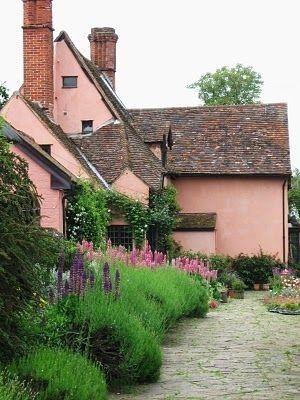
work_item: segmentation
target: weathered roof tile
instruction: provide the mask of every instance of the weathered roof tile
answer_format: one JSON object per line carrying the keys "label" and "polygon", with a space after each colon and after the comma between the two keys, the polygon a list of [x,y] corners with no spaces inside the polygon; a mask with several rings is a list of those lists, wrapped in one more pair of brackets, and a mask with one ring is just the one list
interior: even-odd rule
{"label": "weathered roof tile", "polygon": [[168,169],[171,173],[192,175],[203,174],[263,174],[290,175],[289,143],[288,132],[287,105],[282,103],[276,104],[262,104],[227,106],[144,109],[129,110],[134,119],[134,126],[147,143],[162,141],[163,133],[166,133],[167,127],[171,124],[174,144],[172,150],[168,152]]}

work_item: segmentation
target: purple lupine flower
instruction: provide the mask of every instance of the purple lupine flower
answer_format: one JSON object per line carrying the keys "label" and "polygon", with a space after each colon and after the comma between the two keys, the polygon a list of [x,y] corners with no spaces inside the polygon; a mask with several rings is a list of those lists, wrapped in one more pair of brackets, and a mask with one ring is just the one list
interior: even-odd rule
{"label": "purple lupine flower", "polygon": [[81,294],[82,286],[82,276],[84,271],[83,256],[81,252],[77,251],[77,252],[74,258],[72,266],[70,272],[70,288],[72,293],[79,295]]}
{"label": "purple lupine flower", "polygon": [[63,272],[65,260],[65,256],[63,252],[62,252],[59,257],[59,260],[57,274],[57,298],[58,300],[61,299],[63,291]]}
{"label": "purple lupine flower", "polygon": [[103,269],[103,290],[106,295],[112,291],[112,286],[110,276],[110,270],[109,266],[107,262],[105,262]]}
{"label": "purple lupine flower", "polygon": [[114,298],[115,300],[119,298],[120,296],[120,276],[121,278],[119,270],[117,268],[115,275],[115,281]]}

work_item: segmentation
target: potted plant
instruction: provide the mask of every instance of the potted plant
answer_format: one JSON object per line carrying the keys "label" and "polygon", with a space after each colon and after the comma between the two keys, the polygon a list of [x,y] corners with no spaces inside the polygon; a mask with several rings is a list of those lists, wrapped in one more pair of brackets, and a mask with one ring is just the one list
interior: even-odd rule
{"label": "potted plant", "polygon": [[246,287],[245,283],[240,279],[235,279],[232,284],[232,288],[234,291],[234,297],[239,299],[243,299],[244,297],[244,291]]}
{"label": "potted plant", "polygon": [[227,303],[228,299],[227,293],[228,289],[227,288],[224,284],[220,283],[217,289],[220,296],[220,299],[222,303]]}

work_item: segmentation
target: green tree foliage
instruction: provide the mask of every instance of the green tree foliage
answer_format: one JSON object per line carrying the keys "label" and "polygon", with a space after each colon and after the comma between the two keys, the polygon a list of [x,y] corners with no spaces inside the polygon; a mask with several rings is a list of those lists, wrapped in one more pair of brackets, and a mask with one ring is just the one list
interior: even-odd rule
{"label": "green tree foliage", "polygon": [[289,211],[294,214],[295,214],[298,219],[300,215],[300,171],[299,169],[295,169],[292,176],[291,183],[291,187],[288,194],[289,202]]}
{"label": "green tree foliage", "polygon": [[[9,151],[9,144],[1,135],[1,125],[0,127],[0,163],[1,167],[0,176],[0,350],[0,361],[4,362],[15,355],[23,346],[20,318],[21,314],[27,307],[30,301],[39,301],[39,292],[43,282],[47,277],[47,271],[54,266],[56,254],[53,247],[54,241],[53,236],[51,236],[38,225],[37,212],[39,205],[39,200],[34,186],[28,177],[27,164],[23,159]],[[0,124],[4,123],[0,119]]]}
{"label": "green tree foliage", "polygon": [[9,93],[8,90],[4,84],[0,84],[0,109],[2,108],[7,101],[9,97]]}
{"label": "green tree foliage", "polygon": [[171,235],[176,223],[176,217],[180,209],[176,199],[177,195],[177,190],[173,187],[168,187],[163,189],[158,193],[152,193],[150,196],[149,219],[149,224],[152,228],[155,235],[156,249],[160,251],[172,251],[173,241],[172,243]]}
{"label": "green tree foliage", "polygon": [[188,88],[197,89],[199,98],[203,101],[204,105],[227,105],[250,104],[257,103],[259,99],[263,82],[260,74],[254,71],[250,66],[246,67],[238,63],[235,67],[229,68],[225,66],[217,70],[213,73],[209,73],[202,75],[198,81],[188,86]]}

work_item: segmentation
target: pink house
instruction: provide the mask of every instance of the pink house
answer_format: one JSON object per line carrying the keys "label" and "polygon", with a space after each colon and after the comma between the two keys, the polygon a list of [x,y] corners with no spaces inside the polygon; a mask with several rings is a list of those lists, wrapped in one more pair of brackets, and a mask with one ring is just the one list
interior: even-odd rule
{"label": "pink house", "polygon": [[[241,252],[256,253],[261,249],[268,253],[277,254],[282,260],[287,261],[288,234],[287,227],[287,191],[290,169],[287,117],[287,108],[285,104],[263,104],[239,106],[170,108],[128,110],[117,96],[114,86],[116,66],[116,44],[118,38],[113,28],[93,28],[89,37],[91,49],[91,60],[84,57],[74,45],[66,32],[61,32],[53,43],[52,12],[52,0],[24,0],[24,84],[19,93],[15,92],[0,114],[16,129],[26,133],[35,143],[45,148],[53,159],[73,176],[97,180],[102,187],[122,192],[147,204],[150,191],[158,191],[164,185],[174,185],[178,192],[178,199],[182,209],[180,221],[174,232],[174,238],[184,249],[198,251],[236,255]],[[40,190],[47,203],[49,185],[44,185]],[[114,221],[115,229],[124,229],[125,221]],[[57,209],[56,228],[61,230],[59,215],[62,211]]]}

